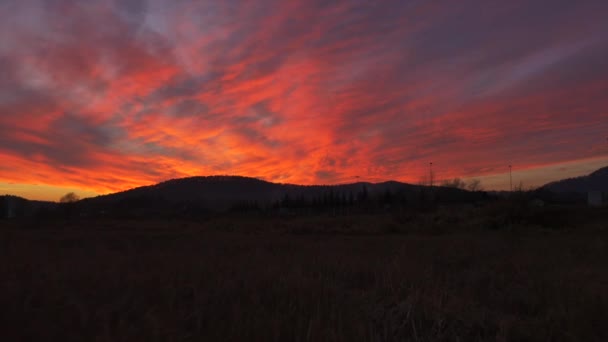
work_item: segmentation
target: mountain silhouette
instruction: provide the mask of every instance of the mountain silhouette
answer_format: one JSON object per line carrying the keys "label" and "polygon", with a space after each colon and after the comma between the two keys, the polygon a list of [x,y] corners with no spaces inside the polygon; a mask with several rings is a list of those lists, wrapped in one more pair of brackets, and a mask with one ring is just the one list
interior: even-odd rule
{"label": "mountain silhouette", "polygon": [[540,188],[556,193],[586,193],[590,191],[595,191],[608,192],[608,167],[604,167],[593,172],[588,175],[579,177],[571,178],[549,183]]}
{"label": "mountain silhouette", "polygon": [[[413,205],[433,199],[437,203],[456,203],[475,202],[492,197],[492,193],[480,192],[472,192],[455,188],[437,186],[433,187],[390,181],[379,183],[361,182],[337,185],[303,185],[274,183],[254,178],[238,176],[201,176],[170,180],[153,185],[140,187],[121,192],[84,199],[71,205],[72,212],[95,214],[138,213],[142,216],[164,213],[177,214],[191,212],[222,211],[231,210],[236,207],[247,208],[267,208],[309,206],[332,207],[369,201],[379,204],[384,203],[401,203],[401,205]],[[608,167],[604,167],[586,176],[571,178],[549,183],[538,189],[535,194],[541,198],[559,201],[583,201],[588,191],[597,191],[608,192]],[[47,212],[66,207],[53,202],[29,201],[18,196],[0,196],[0,218],[33,216],[42,211]]]}
{"label": "mountain silhouette", "polygon": [[[308,202],[332,199],[337,202],[356,201],[366,197],[373,198],[379,198],[383,196],[397,196],[404,201],[413,202],[419,199],[421,191],[430,189],[428,187],[392,181],[380,183],[374,183],[362,182],[338,185],[302,185],[274,183],[254,178],[235,176],[203,176],[170,180],[155,185],[141,187],[113,194],[105,195],[87,199],[81,201],[83,205],[93,205],[97,207],[118,207],[123,206],[149,208],[163,202],[163,206],[181,204],[195,204],[200,208],[223,211],[242,203],[253,203],[265,207],[278,202],[293,201]],[[455,202],[474,201],[480,198],[480,193],[472,193],[461,189],[437,187],[433,187],[433,195],[445,202]]]}

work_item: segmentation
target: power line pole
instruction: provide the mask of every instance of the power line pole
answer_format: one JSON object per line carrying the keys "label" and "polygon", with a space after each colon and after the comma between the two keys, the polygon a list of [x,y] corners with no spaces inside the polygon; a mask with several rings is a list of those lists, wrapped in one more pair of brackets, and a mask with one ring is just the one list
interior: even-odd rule
{"label": "power line pole", "polygon": [[433,164],[431,161],[429,164],[429,176],[430,178],[429,179],[431,188],[433,185],[433,172],[432,168]]}
{"label": "power line pole", "polygon": [[510,181],[510,189],[511,193],[513,191],[512,176],[512,165],[509,165],[509,169]]}

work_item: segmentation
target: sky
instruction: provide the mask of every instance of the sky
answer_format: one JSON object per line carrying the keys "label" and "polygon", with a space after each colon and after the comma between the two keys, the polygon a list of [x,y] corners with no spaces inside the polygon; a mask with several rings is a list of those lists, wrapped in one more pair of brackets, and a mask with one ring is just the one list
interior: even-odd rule
{"label": "sky", "polygon": [[513,165],[514,182],[531,188],[553,180],[585,174],[608,164],[608,1],[516,0],[398,0],[370,1],[290,0],[197,1],[191,0],[2,0],[0,4],[0,191],[33,199],[56,200],[70,190],[84,197],[129,189],[174,178],[203,175],[243,175],[280,183],[323,184],[394,180],[416,183],[427,177],[431,161],[436,180],[458,177],[481,179],[485,189],[508,189],[508,165]]}

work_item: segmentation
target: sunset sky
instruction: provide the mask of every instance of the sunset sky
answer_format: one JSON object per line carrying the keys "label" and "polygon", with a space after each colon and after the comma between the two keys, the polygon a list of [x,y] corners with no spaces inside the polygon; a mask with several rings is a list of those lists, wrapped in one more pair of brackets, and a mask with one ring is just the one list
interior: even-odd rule
{"label": "sunset sky", "polygon": [[481,179],[485,189],[508,189],[508,165],[512,163],[514,181],[527,187],[590,172],[608,164],[608,1],[516,0],[441,0],[355,1],[301,0],[277,1],[109,0],[105,1],[7,0],[0,1],[0,192],[36,199],[55,200],[70,190],[87,197],[186,176],[224,174],[250,176],[281,183],[320,184],[394,180],[417,183],[426,175],[431,161],[438,180],[456,177]]}

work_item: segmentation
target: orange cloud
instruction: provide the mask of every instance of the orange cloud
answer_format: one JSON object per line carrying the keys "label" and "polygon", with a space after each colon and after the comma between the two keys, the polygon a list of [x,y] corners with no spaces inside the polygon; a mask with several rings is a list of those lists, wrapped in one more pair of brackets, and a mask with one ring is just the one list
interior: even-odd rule
{"label": "orange cloud", "polygon": [[[608,127],[608,72],[604,62],[608,57],[608,26],[599,14],[606,4],[555,4],[547,0],[531,3],[522,1],[496,6],[473,0],[457,5],[445,0],[423,5],[416,2],[390,1],[380,4],[351,1],[298,1],[172,2],[137,0],[50,4],[39,0],[11,1],[0,9],[0,18],[20,18],[1,21],[0,78],[0,183],[41,184],[96,193],[116,191],[178,177],[213,174],[232,174],[303,184],[394,180],[417,182],[428,170],[428,163],[433,161],[438,178],[485,177],[497,189],[505,186],[491,176],[502,173],[509,163],[521,170],[564,164],[573,161],[590,164],[608,155],[605,138]],[[566,31],[563,23],[581,23]]]}

